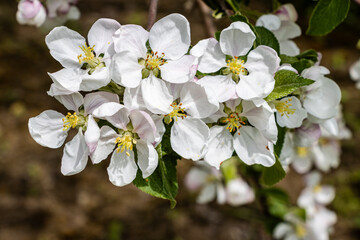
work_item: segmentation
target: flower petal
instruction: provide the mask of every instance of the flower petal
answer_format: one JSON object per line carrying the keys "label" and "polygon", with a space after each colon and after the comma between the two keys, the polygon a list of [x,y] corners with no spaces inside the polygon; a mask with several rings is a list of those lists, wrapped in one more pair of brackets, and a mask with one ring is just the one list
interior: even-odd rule
{"label": "flower petal", "polygon": [[139,58],[145,58],[147,50],[146,46],[146,42],[148,41],[149,36],[149,32],[147,31],[142,27],[138,25],[128,24],[129,25],[125,25],[121,26],[121,28],[117,30],[113,36],[115,47],[116,52],[120,53],[121,52],[128,51]]}
{"label": "flower petal", "polygon": [[158,154],[153,145],[150,143],[140,139],[141,140],[137,141],[136,146],[138,157],[138,163],[140,170],[141,168],[143,178],[147,178],[148,177],[154,172],[158,165]]}
{"label": "flower petal", "polygon": [[271,31],[274,31],[279,29],[281,24],[281,21],[279,17],[275,15],[271,14],[267,14],[263,15],[259,18],[258,18],[256,22],[256,26],[261,26],[266,28]]}
{"label": "flower petal", "polygon": [[236,83],[232,80],[232,76],[230,74],[228,75],[206,76],[200,79],[197,83],[204,87],[208,90],[213,92],[217,97],[219,102],[224,102],[230,99],[237,98],[238,98],[236,92]]}
{"label": "flower petal", "polygon": [[87,128],[85,134],[85,141],[89,149],[90,154],[92,154],[95,150],[100,137],[100,129],[97,124],[92,115],[89,115],[88,117]]}
{"label": "flower petal", "polygon": [[240,77],[240,81],[236,86],[236,91],[239,97],[245,100],[253,100],[266,97],[266,96],[270,94],[274,88],[275,82],[274,77],[270,74],[263,72],[253,72],[249,74],[250,75]]}
{"label": "flower petal", "polygon": [[100,137],[95,150],[92,154],[91,157],[93,164],[97,164],[101,162],[102,160],[106,159],[109,154],[114,151],[114,148],[116,144],[115,141],[118,136],[118,135],[113,129],[108,126],[103,126],[100,130]]}
{"label": "flower petal", "polygon": [[83,97],[80,93],[76,92],[68,95],[59,95],[54,97],[69,110],[71,110],[77,112],[79,111],[80,106],[82,106],[84,102],[84,98]]}
{"label": "flower petal", "polygon": [[294,41],[290,40],[281,40],[283,41],[279,41],[280,49],[280,54],[284,54],[290,56],[295,56],[301,53],[299,48]]}
{"label": "flower petal", "polygon": [[278,69],[280,65],[280,59],[277,54],[276,51],[269,47],[264,45],[260,45],[249,53],[245,64],[244,67],[251,73],[256,71],[270,73],[268,74],[274,75],[275,73]]}
{"label": "flower petal", "polygon": [[196,59],[194,56],[189,55],[185,55],[180,58],[181,59],[173,60],[168,60],[166,64],[165,64],[160,67],[161,73],[161,78],[171,83],[184,83],[189,81],[193,79],[194,77],[194,73],[191,68],[193,64],[194,64]]}
{"label": "flower petal", "polygon": [[48,74],[54,83],[69,91],[73,92],[77,92],[80,90],[80,86],[82,81],[79,71],[72,69],[68,69],[64,68],[54,73],[48,73]]}
{"label": "flower petal", "polygon": [[216,185],[215,183],[211,183],[206,185],[204,185],[206,186],[202,189],[197,198],[197,203],[202,204],[204,204],[210,202],[214,200],[216,196]]}
{"label": "flower petal", "polygon": [[237,179],[230,180],[227,184],[226,186],[227,200],[228,203],[233,206],[237,206],[253,202],[255,198],[255,196],[254,192],[250,186],[243,180],[240,178],[235,178]]}
{"label": "flower petal", "polygon": [[153,120],[148,113],[144,112],[145,111],[132,110],[129,116],[131,120],[131,122],[134,128],[133,131],[137,133],[141,139],[151,143],[155,141],[156,128],[155,124]]}
{"label": "flower petal", "polygon": [[93,92],[95,93],[90,93],[85,96],[84,101],[84,105],[85,115],[91,114],[94,110],[102,105],[102,104],[110,102],[119,102],[119,98],[118,95],[112,93],[106,92]]}
{"label": "flower petal", "polygon": [[129,156],[124,152],[120,152],[114,151],[111,158],[110,164],[107,169],[107,170],[109,177],[110,182],[119,187],[129,184],[135,179],[138,167],[137,166],[134,159],[134,155],[133,151],[129,151]]}
{"label": "flower petal", "polygon": [[87,70],[82,70],[82,74],[81,75],[82,81],[80,86],[80,90],[83,91],[88,91],[97,90],[102,87],[105,86],[111,81],[110,76],[109,67],[105,67],[96,70],[90,75]]}

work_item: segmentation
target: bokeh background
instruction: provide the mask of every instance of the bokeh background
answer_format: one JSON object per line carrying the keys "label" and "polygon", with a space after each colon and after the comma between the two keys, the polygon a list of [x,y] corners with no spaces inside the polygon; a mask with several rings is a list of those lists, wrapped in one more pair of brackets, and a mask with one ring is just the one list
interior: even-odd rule
{"label": "bokeh background", "polygon": [[[178,161],[179,194],[177,198],[178,206],[171,211],[168,201],[152,198],[131,185],[120,188],[114,186],[109,182],[106,170],[109,161],[104,161],[98,165],[93,165],[89,162],[85,170],[75,176],[65,177],[60,174],[60,163],[63,149],[49,149],[39,146],[29,135],[27,125],[28,119],[39,114],[46,109],[53,109],[65,113],[66,109],[54,99],[45,94],[52,82],[46,72],[54,72],[62,68],[50,55],[44,41],[47,32],[28,26],[20,26],[15,19],[17,2],[13,0],[1,0],[0,5],[0,240],[61,240],[70,239],[83,240],[102,239],[106,240],[135,239],[172,239],[176,240],[189,239],[230,239],[254,240],[271,239],[259,220],[246,211],[252,205],[236,208],[214,204],[200,205],[195,203],[195,195],[187,191],[183,183],[184,176],[193,163],[186,160]],[[353,138],[343,142],[341,166],[325,175],[324,183],[333,184],[336,188],[337,195],[330,208],[338,213],[338,219],[332,239],[348,240],[360,238],[360,90],[356,89],[348,74],[349,66],[360,57],[360,50],[355,48],[360,35],[360,5],[352,2],[350,13],[346,20],[332,33],[325,37],[317,38],[304,36],[295,40],[302,50],[313,48],[324,54],[322,64],[331,70],[331,77],[341,86],[343,97],[342,101],[347,125],[353,133]],[[145,27],[147,23],[148,0],[80,0],[78,6],[81,12],[80,21],[68,22],[67,26],[79,32],[85,36],[93,23],[100,17],[114,18],[122,24],[139,24]],[[177,12],[186,16],[191,24],[192,44],[207,36],[205,27],[197,3],[191,0],[159,0],[158,19],[171,13]],[[278,185],[288,191],[294,204],[303,186],[301,177],[292,171]],[[304,33],[310,14],[316,2],[308,0],[293,1],[299,13],[299,23]],[[261,0],[252,0],[251,7],[264,12],[271,10],[271,1]],[[214,21],[219,31],[230,23],[227,19]]]}

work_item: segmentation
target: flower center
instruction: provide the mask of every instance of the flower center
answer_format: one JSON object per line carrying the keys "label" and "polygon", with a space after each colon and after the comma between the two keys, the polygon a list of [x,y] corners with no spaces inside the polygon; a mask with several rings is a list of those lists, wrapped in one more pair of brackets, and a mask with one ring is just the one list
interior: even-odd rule
{"label": "flower center", "polygon": [[320,192],[322,188],[321,185],[318,184],[313,187],[313,192],[316,193]]}
{"label": "flower center", "polygon": [[238,129],[242,127],[242,125],[244,125],[246,124],[242,119],[237,112],[233,113],[230,113],[228,117],[222,120],[223,123],[227,124],[226,130],[227,129],[228,129],[230,133],[234,132]]}
{"label": "flower center", "polygon": [[134,146],[137,142],[132,133],[130,132],[125,132],[121,137],[117,137],[115,141],[116,145],[117,143],[117,147],[116,151],[119,152],[124,152],[126,149],[126,155],[129,156],[130,156],[129,150],[132,151],[133,151],[133,144]]}
{"label": "flower center", "polygon": [[72,114],[68,112],[69,113],[65,116],[66,117],[62,119],[63,123],[63,131],[66,131],[71,128],[75,128],[77,126],[79,119],[75,111],[74,114]]}
{"label": "flower center", "polygon": [[145,66],[148,70],[152,70],[156,69],[160,70],[160,66],[164,65],[166,62],[166,60],[164,58],[165,54],[163,53],[160,55],[158,55],[158,52],[153,53],[151,50],[151,53],[148,53],[146,58],[145,61]]}
{"label": "flower center", "polygon": [[165,123],[170,124],[168,123],[172,122],[173,118],[174,118],[176,122],[179,118],[183,119],[187,117],[187,114],[185,112],[185,108],[182,107],[182,103],[178,104],[175,102],[169,105],[173,108],[172,112],[164,116],[164,119]]}
{"label": "flower center", "polygon": [[95,71],[96,68],[100,68],[105,67],[105,64],[102,60],[104,54],[100,54],[99,57],[96,57],[94,50],[95,45],[94,45],[91,47],[86,44],[82,46],[79,46],[84,53],[84,54],[85,55],[81,54],[77,56],[79,63],[79,64],[83,64],[82,67],[84,69],[90,69],[89,74],[90,74]]}
{"label": "flower center", "polygon": [[289,114],[290,115],[295,113],[296,109],[290,108],[293,105],[290,103],[292,100],[292,98],[290,98],[285,101],[279,101],[275,103],[275,107],[276,109],[280,114],[282,116],[287,115],[285,116],[289,117]]}
{"label": "flower center", "polygon": [[247,75],[248,73],[247,69],[243,67],[245,61],[241,59],[238,59],[238,57],[234,57],[233,59],[229,60],[227,60],[227,65],[232,73],[236,75]]}
{"label": "flower center", "polygon": [[295,227],[295,232],[297,237],[302,238],[304,238],[306,236],[307,232],[306,228],[302,225],[301,224],[297,224]]}
{"label": "flower center", "polygon": [[298,156],[304,158],[302,157],[307,157],[308,155],[308,151],[307,147],[297,147],[297,154]]}

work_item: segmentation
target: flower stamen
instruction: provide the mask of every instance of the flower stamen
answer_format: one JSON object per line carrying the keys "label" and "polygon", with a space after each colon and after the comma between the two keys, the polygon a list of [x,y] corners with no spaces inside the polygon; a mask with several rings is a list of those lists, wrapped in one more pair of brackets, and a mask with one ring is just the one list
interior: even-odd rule
{"label": "flower stamen", "polygon": [[133,134],[129,132],[125,132],[121,137],[117,137],[115,141],[115,145],[116,143],[117,145],[116,151],[121,153],[125,151],[126,149],[126,155],[129,156],[131,156],[130,155],[129,151],[133,151],[133,144],[134,146],[137,142],[135,138],[134,140]]}
{"label": "flower stamen", "polygon": [[187,117],[187,114],[185,112],[185,108],[182,107],[182,103],[178,104],[175,102],[169,105],[173,108],[173,111],[168,114],[165,115],[165,122],[168,124],[173,121],[174,118],[176,122],[179,118],[183,119]]}
{"label": "flower stamen", "polygon": [[243,121],[242,120],[238,113],[234,112],[236,113],[230,113],[228,117],[221,121],[227,125],[226,129],[228,129],[230,133],[233,132],[234,132],[238,129],[242,127],[242,125],[243,125],[247,124]]}
{"label": "flower stamen", "polygon": [[238,57],[234,57],[233,59],[229,60],[227,60],[227,65],[232,73],[236,75],[247,75],[248,73],[247,69],[245,68],[244,67],[245,61],[241,59],[238,59]]}
{"label": "flower stamen", "polygon": [[156,69],[160,70],[160,66],[165,65],[163,64],[167,63],[165,59],[164,58],[165,54],[163,53],[160,55],[158,55],[158,52],[155,52],[155,54],[152,50],[151,53],[148,53],[146,58],[145,61],[145,66],[148,70],[152,70]]}
{"label": "flower stamen", "polygon": [[289,108],[293,105],[290,103],[292,100],[292,98],[290,98],[283,102],[281,101],[276,102],[275,105],[276,110],[280,113],[281,116],[287,115],[285,116],[289,117],[289,115],[294,114],[296,111],[297,110],[293,108]]}
{"label": "flower stamen", "polygon": [[78,117],[75,111],[74,114],[72,114],[68,112],[69,113],[65,116],[66,117],[62,119],[63,123],[63,131],[66,131],[71,128],[75,128],[77,126],[79,118]]}

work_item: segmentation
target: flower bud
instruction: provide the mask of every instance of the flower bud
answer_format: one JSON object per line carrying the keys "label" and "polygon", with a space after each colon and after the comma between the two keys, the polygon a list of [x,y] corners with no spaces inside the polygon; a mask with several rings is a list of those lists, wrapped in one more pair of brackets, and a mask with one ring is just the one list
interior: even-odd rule
{"label": "flower bud", "polygon": [[38,27],[39,27],[45,22],[46,18],[46,11],[44,7],[39,0],[21,0],[18,5],[18,10],[16,16],[17,21],[21,24],[34,25]]}
{"label": "flower bud", "polygon": [[283,21],[293,21],[293,22],[297,21],[298,17],[296,10],[293,5],[289,3],[290,4],[285,4],[280,7],[280,8],[276,10],[275,14]]}

